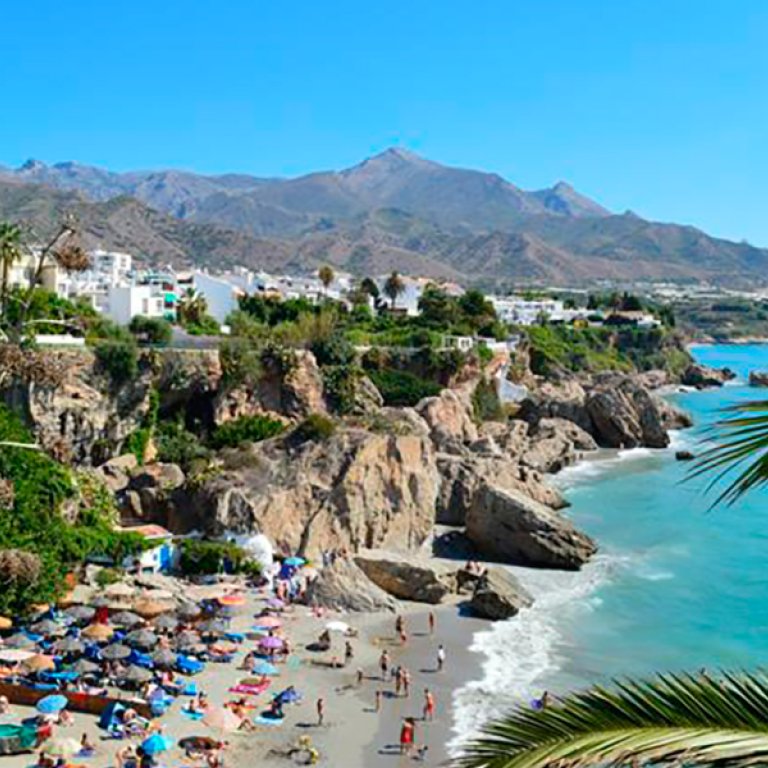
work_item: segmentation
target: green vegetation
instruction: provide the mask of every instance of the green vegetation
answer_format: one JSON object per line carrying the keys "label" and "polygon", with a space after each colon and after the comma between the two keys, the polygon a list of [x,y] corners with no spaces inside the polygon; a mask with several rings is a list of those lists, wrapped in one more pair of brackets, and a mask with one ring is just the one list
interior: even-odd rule
{"label": "green vegetation", "polygon": [[323,414],[313,413],[308,416],[294,431],[294,435],[300,442],[313,441],[323,441],[331,438],[336,430],[336,423],[331,419]]}
{"label": "green vegetation", "polygon": [[181,419],[162,421],[157,425],[155,436],[155,442],[158,460],[166,463],[176,463],[186,473],[193,469],[199,462],[207,462],[212,452],[202,444],[199,437],[186,429]]}
{"label": "green vegetation", "polygon": [[382,395],[386,406],[414,406],[423,398],[437,395],[441,390],[441,386],[434,382],[426,380],[406,371],[392,370],[369,371],[369,376]]}
{"label": "green vegetation", "polygon": [[95,345],[94,350],[99,368],[108,375],[114,386],[119,386],[135,378],[138,373],[138,352],[135,342],[103,340]]}
{"label": "green vegetation", "polygon": [[171,341],[173,331],[171,325],[168,321],[161,318],[152,318],[141,316],[136,316],[130,321],[129,330],[140,344],[165,345]]}
{"label": "green vegetation", "polygon": [[758,301],[736,298],[714,300],[710,299],[693,300],[675,303],[673,307],[680,329],[688,335],[694,337],[709,337],[717,341],[749,337],[762,338],[768,337],[768,301]]}
{"label": "green vegetation", "polygon": [[251,560],[242,548],[230,542],[222,542],[206,540],[186,539],[181,542],[180,561],[180,569],[184,575],[207,575],[225,572],[236,573],[242,573],[253,576],[257,576],[261,573],[258,564]]}
{"label": "green vegetation", "polygon": [[244,416],[232,421],[223,424],[216,428],[211,438],[211,444],[214,448],[235,447],[245,442],[258,442],[281,434],[285,429],[285,424],[281,421],[262,415]]}
{"label": "green vegetation", "polygon": [[499,398],[496,385],[493,381],[483,378],[478,384],[472,395],[473,416],[477,422],[492,421],[506,421],[506,415],[502,404]]}
{"label": "green vegetation", "polygon": [[152,389],[149,394],[149,403],[147,412],[143,419],[141,426],[130,434],[126,439],[123,447],[123,451],[134,455],[139,465],[143,465],[146,455],[148,446],[152,438],[158,421],[159,405],[159,395],[157,391]]}
{"label": "green vegetation", "polygon": [[[26,568],[15,574],[9,562],[19,561],[19,557],[0,559],[0,580],[0,614],[23,614],[33,603],[52,601],[64,588],[64,580],[68,571],[93,556],[107,556],[119,562],[127,555],[141,551],[145,545],[142,537],[115,531],[112,526],[116,513],[110,492],[87,474],[75,474],[43,453],[29,449],[4,446],[0,454],[0,479],[11,486],[12,493],[6,503],[9,511],[0,515],[0,552],[9,551],[34,554],[39,562],[39,568]],[[0,440],[31,444],[32,438],[14,413],[0,405]],[[77,510],[74,523],[68,523],[60,513],[65,502]]]}

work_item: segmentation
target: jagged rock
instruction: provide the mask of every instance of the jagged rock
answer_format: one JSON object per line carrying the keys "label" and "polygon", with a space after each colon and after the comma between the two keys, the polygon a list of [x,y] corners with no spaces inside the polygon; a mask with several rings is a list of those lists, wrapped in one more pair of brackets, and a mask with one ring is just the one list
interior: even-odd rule
{"label": "jagged rock", "polygon": [[438,396],[426,398],[419,403],[416,409],[418,413],[426,422],[430,430],[430,435],[438,450],[442,450],[456,443],[468,443],[477,439],[478,435],[476,426],[472,417],[472,405],[469,397],[464,391],[445,389]]}
{"label": "jagged rock", "polygon": [[359,612],[396,611],[399,605],[394,598],[368,579],[361,569],[351,559],[339,558],[333,564],[322,569],[314,580],[308,584],[306,599],[308,605],[324,607],[332,609]]}
{"label": "jagged rock", "polygon": [[675,456],[676,460],[681,461],[690,461],[696,459],[693,453],[687,450],[680,450],[675,452]]}
{"label": "jagged rock", "polygon": [[589,392],[586,403],[586,409],[592,421],[592,433],[599,444],[609,447],[618,447],[630,448],[640,446],[663,448],[669,444],[669,437],[664,427],[657,403],[650,393],[631,376],[618,376],[606,380]]}
{"label": "jagged rock", "polygon": [[504,456],[513,460],[518,459],[529,446],[529,424],[525,421],[516,419],[509,422],[485,422],[480,425],[479,430],[480,439],[491,438]]}
{"label": "jagged rock", "polygon": [[684,371],[681,378],[681,383],[688,386],[692,386],[698,388],[715,387],[719,387],[731,379],[735,378],[735,373],[727,368],[718,369],[695,363],[691,363]]}
{"label": "jagged rock", "polygon": [[586,409],[586,393],[582,384],[574,379],[565,379],[558,382],[544,381],[532,395],[521,403],[518,416],[533,425],[543,418],[560,418],[573,422],[587,432],[591,433],[592,426],[591,421]]}
{"label": "jagged rock", "polygon": [[384,407],[375,414],[375,418],[380,424],[383,431],[399,435],[413,435],[429,439],[430,430],[427,424],[414,408],[406,407],[402,408]]}
{"label": "jagged rock", "polygon": [[507,562],[538,567],[577,570],[596,552],[596,546],[590,538],[576,529],[571,522],[557,512],[525,496],[517,491],[501,489],[490,482],[485,482],[474,495],[472,504],[466,516],[466,535],[485,556]]}
{"label": "jagged rock", "polygon": [[554,473],[577,462],[581,451],[597,450],[597,444],[591,436],[575,423],[561,418],[544,418],[539,420],[532,430],[528,448],[521,457],[522,464],[544,473]]}
{"label": "jagged rock", "polygon": [[167,491],[174,490],[184,485],[186,479],[184,473],[178,465],[170,463],[162,463],[158,462],[138,467],[131,474],[130,486],[132,490],[140,490],[150,488],[155,488]]}
{"label": "jagged rock", "polygon": [[351,412],[357,415],[375,413],[379,411],[384,405],[384,399],[380,392],[368,376],[361,376],[356,383],[354,397],[354,403]]}
{"label": "jagged rock", "polygon": [[520,584],[513,575],[499,567],[489,567],[482,577],[477,578],[472,597],[469,603],[469,609],[476,616],[491,620],[505,620],[516,616],[520,610],[533,604],[533,599]]}
{"label": "jagged rock", "polygon": [[121,511],[124,518],[134,518],[149,522],[156,522],[165,526],[169,526],[169,519],[177,508],[184,505],[178,503],[183,494],[183,490],[186,480],[184,473],[177,465],[168,463],[152,463],[137,468],[132,471],[128,487],[119,497]]}
{"label": "jagged rock", "polygon": [[96,469],[96,473],[110,490],[113,493],[118,493],[124,490],[128,487],[130,480],[130,473],[136,469],[138,463],[136,457],[132,454],[126,454],[114,458],[107,461]]}
{"label": "jagged rock", "polygon": [[338,429],[330,439],[294,445],[289,437],[277,438],[223,453],[223,466],[192,490],[188,505],[176,523],[188,530],[197,526],[213,534],[264,532],[281,550],[315,553],[330,548],[357,551],[362,548],[408,549],[420,546],[432,532],[439,479],[433,448],[429,439],[413,435],[376,434],[360,429]]}
{"label": "jagged rock", "polygon": [[637,374],[638,381],[641,385],[650,390],[659,389],[673,383],[671,379],[670,375],[666,370],[655,370],[645,371]]}
{"label": "jagged rock", "polygon": [[441,602],[451,591],[451,580],[446,570],[433,562],[416,560],[412,558],[407,559],[387,553],[370,552],[355,556],[355,562],[372,582],[389,594],[399,599],[434,604]]}
{"label": "jagged rock", "polygon": [[749,385],[753,387],[768,387],[768,372],[764,371],[751,371],[749,374]]}
{"label": "jagged rock", "polygon": [[554,417],[540,419],[533,432],[534,440],[561,437],[572,443],[575,449],[582,451],[592,451],[597,449],[597,444],[592,436],[575,422],[561,418]]}
{"label": "jagged rock", "polygon": [[652,395],[661,416],[663,427],[668,430],[690,428],[693,424],[693,419],[687,412],[663,398],[655,395]]}
{"label": "jagged rock", "polygon": [[493,437],[489,436],[479,438],[468,445],[468,449],[472,452],[481,455],[495,457],[501,457],[503,454],[501,449]]}
{"label": "jagged rock", "polygon": [[473,503],[474,496],[485,481],[492,478],[498,487],[518,491],[546,505],[556,508],[568,506],[561,493],[555,488],[546,484],[540,473],[502,458],[484,457],[468,455],[456,456],[438,453],[437,466],[440,473],[441,481],[436,507],[436,522],[445,525],[460,526],[465,524],[466,516]]}

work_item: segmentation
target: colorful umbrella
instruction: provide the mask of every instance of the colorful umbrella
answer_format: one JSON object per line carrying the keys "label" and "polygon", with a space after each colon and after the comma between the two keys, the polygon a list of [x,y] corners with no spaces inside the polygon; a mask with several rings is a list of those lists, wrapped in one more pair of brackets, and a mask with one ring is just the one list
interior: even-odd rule
{"label": "colorful umbrella", "polygon": [[266,649],[272,650],[282,648],[284,644],[284,642],[281,638],[273,636],[266,636],[259,641],[259,646]]}
{"label": "colorful umbrella", "polygon": [[41,654],[36,654],[21,663],[28,672],[36,672],[55,670],[56,666],[53,657]]}
{"label": "colorful umbrella", "polygon": [[110,626],[106,624],[91,624],[82,631],[82,636],[97,642],[105,642],[110,639],[114,633],[114,629]]}
{"label": "colorful umbrella", "polygon": [[32,651],[21,649],[2,649],[0,652],[0,661],[13,664],[25,661],[37,655]]}
{"label": "colorful umbrella", "polygon": [[39,700],[36,705],[37,711],[42,714],[55,714],[67,707],[68,701],[64,695],[54,694],[45,697]]}
{"label": "colorful umbrella", "polygon": [[217,601],[220,605],[225,606],[232,607],[241,606],[245,604],[245,597],[241,595],[237,594],[232,594],[220,597],[219,597]]}
{"label": "colorful umbrella", "polygon": [[265,661],[261,661],[255,666],[253,670],[254,674],[260,675],[271,676],[279,675],[279,671],[276,666]]}
{"label": "colorful umbrella", "polygon": [[285,607],[285,602],[278,598],[272,598],[267,601],[267,606],[274,609],[281,609]]}
{"label": "colorful umbrella", "polygon": [[163,752],[171,748],[173,743],[169,738],[162,734],[156,732],[143,741],[141,745],[141,748],[146,755],[153,755]]}
{"label": "colorful umbrella", "polygon": [[304,558],[296,556],[286,558],[283,562],[283,564],[293,567],[298,567],[304,565],[306,561]]}
{"label": "colorful umbrella", "polygon": [[209,707],[205,712],[202,722],[209,727],[219,730],[229,732],[237,731],[240,727],[242,720],[236,714],[229,709],[221,707]]}

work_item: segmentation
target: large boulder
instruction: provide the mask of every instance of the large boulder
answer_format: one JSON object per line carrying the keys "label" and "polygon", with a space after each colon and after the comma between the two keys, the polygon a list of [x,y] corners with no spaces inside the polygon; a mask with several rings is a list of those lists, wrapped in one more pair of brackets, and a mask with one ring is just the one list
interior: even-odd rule
{"label": "large boulder", "polygon": [[441,479],[436,505],[436,522],[444,525],[463,526],[476,494],[485,481],[492,478],[497,487],[517,491],[528,496],[541,503],[557,509],[567,506],[567,502],[556,488],[546,483],[539,472],[504,458],[486,456],[438,454],[437,465]]}
{"label": "large boulder", "polygon": [[533,599],[512,574],[500,567],[489,567],[482,575],[477,578],[469,605],[469,609],[475,616],[491,620],[504,620],[515,617],[522,609],[533,605]]}
{"label": "large boulder", "polygon": [[323,549],[345,549],[355,552],[362,548],[406,549],[419,547],[432,533],[439,479],[433,448],[428,438],[416,435],[375,434],[362,429],[339,428],[329,439],[299,443],[290,435],[227,451],[222,453],[222,464],[191,491],[192,498],[178,524],[188,529],[198,527],[216,536],[231,533],[265,533],[280,549],[316,554]]}
{"label": "large boulder", "polygon": [[144,465],[132,470],[127,488],[119,492],[118,497],[122,514],[126,518],[158,523],[169,528],[177,516],[183,515],[186,507],[186,496],[184,489],[186,478],[184,473],[177,464],[157,462]]}
{"label": "large boulder", "polygon": [[617,376],[606,379],[590,390],[585,404],[592,423],[592,433],[599,444],[607,447],[620,448],[631,448],[641,446],[656,448],[666,447],[670,442],[656,399],[632,376]]}
{"label": "large boulder", "polygon": [[754,387],[768,387],[768,372],[764,371],[751,371],[749,374],[749,386]]}
{"label": "large boulder", "polygon": [[556,511],[527,497],[518,491],[501,489],[490,481],[483,484],[475,494],[466,518],[466,534],[484,556],[506,562],[537,567],[576,570],[588,561],[596,551],[596,545],[589,537],[577,530],[571,522]]}
{"label": "large boulder", "polygon": [[693,426],[693,420],[689,413],[660,396],[654,395],[654,401],[661,416],[662,424],[666,430],[671,430],[684,429]]}
{"label": "large boulder", "polygon": [[585,431],[591,433],[591,420],[586,408],[586,392],[583,385],[575,379],[564,379],[557,382],[543,381],[537,390],[521,403],[518,416],[533,425],[537,424],[539,420],[547,418],[558,418],[567,420],[576,424]]}
{"label": "large boulder", "polygon": [[345,611],[364,612],[397,611],[399,605],[394,598],[368,579],[361,569],[351,559],[338,558],[333,564],[322,569],[315,578],[307,585],[306,602],[310,605]]}
{"label": "large boulder", "polygon": [[692,363],[686,368],[681,377],[681,383],[688,386],[692,386],[699,389],[710,387],[719,387],[728,381],[735,378],[735,373],[727,368],[714,368],[696,363]]}
{"label": "large boulder", "polygon": [[434,562],[420,559],[399,557],[390,553],[366,552],[355,557],[355,562],[371,581],[389,594],[399,599],[432,604],[440,603],[451,591],[451,579],[446,571]]}
{"label": "large boulder", "polygon": [[97,474],[111,492],[116,494],[127,489],[130,482],[130,474],[137,468],[138,464],[137,457],[133,454],[126,454],[106,461],[95,470]]}
{"label": "large boulder", "polygon": [[596,450],[597,445],[593,437],[575,423],[558,417],[541,418],[532,429],[528,448],[520,459],[524,465],[543,473],[554,473],[575,463],[581,457],[581,452]]}
{"label": "large boulder", "polygon": [[471,442],[477,439],[478,435],[477,428],[473,419],[471,399],[465,392],[451,389],[445,389],[438,396],[426,398],[419,403],[416,410],[425,421],[430,429],[430,436],[439,450],[457,443],[461,444]]}

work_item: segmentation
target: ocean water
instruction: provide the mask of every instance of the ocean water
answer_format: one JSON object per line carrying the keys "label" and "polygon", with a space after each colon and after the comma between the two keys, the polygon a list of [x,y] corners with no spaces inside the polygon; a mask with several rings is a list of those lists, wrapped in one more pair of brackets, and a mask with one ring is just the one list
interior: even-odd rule
{"label": "ocean water", "polygon": [[737,401],[760,398],[762,392],[745,386],[749,370],[768,370],[768,345],[694,347],[694,357],[706,364],[731,367],[740,378],[720,389],[672,394],[671,399],[694,416],[695,428],[674,433],[670,449],[602,452],[595,458],[560,474],[557,479],[573,506],[567,511],[578,526],[598,540],[601,554],[578,574],[514,570],[537,599],[536,605],[511,621],[497,624],[474,637],[472,649],[484,655],[483,676],[455,694],[457,743],[488,719],[547,690],[557,693],[627,675],[640,675],[663,671],[753,667],[768,664],[768,491],[758,491],[730,507],[710,508],[715,495],[704,493],[705,480],[685,481],[691,464],[676,461],[673,453],[681,448],[701,451],[702,430],[719,417],[722,408]]}

